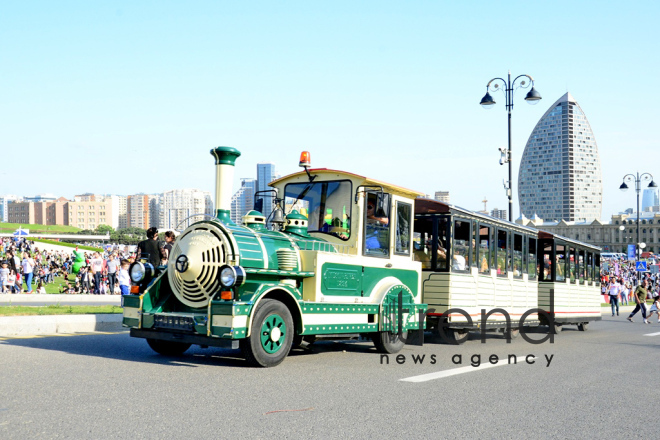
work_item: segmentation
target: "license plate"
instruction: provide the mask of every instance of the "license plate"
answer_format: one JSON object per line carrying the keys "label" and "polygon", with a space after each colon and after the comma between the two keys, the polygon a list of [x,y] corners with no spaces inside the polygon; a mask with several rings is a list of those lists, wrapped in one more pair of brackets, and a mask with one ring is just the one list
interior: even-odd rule
{"label": "license plate", "polygon": [[158,328],[180,330],[189,331],[193,331],[194,327],[194,322],[193,317],[160,315],[156,315],[154,319],[154,327]]}

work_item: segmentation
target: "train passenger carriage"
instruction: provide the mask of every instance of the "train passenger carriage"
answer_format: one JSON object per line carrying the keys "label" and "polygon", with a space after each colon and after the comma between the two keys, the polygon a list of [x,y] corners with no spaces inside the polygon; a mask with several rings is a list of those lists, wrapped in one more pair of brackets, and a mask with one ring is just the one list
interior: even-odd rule
{"label": "train passenger carriage", "polygon": [[[429,307],[427,323],[437,333],[444,332],[444,337],[460,344],[467,339],[469,331],[484,328],[481,318],[482,310],[487,314],[485,329],[505,329],[510,326],[510,336],[515,337],[518,332],[520,319],[526,311],[537,308],[537,253],[538,231],[534,229],[476,213],[438,201],[418,198],[415,205],[415,259],[422,262],[423,300]],[[537,315],[533,315],[525,320],[525,326],[538,324]],[[460,309],[463,313],[456,311],[443,316],[449,309]],[[445,320],[443,326],[439,319]]]}
{"label": "train passenger carriage", "polygon": [[[549,312],[553,309],[554,315],[554,331],[561,331],[563,325],[577,325],[579,330],[583,331],[587,329],[589,322],[601,319],[600,264],[600,248],[548,232],[539,231],[539,308]],[[545,320],[543,315],[540,316],[544,324],[548,324]]]}

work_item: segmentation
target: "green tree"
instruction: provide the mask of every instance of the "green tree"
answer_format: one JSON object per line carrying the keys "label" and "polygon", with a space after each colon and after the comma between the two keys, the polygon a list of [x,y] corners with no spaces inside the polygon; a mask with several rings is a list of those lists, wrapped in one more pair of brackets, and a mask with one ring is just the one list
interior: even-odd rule
{"label": "green tree", "polygon": [[109,225],[101,224],[102,225],[98,225],[95,232],[98,234],[104,234],[109,233],[111,234],[116,231],[110,226]]}

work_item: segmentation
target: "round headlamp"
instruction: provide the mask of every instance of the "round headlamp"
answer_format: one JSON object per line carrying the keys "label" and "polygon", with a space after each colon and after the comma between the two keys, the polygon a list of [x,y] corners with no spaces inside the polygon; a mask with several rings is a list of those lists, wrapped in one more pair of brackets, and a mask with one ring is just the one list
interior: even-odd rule
{"label": "round headlamp", "polygon": [[245,270],[240,266],[230,266],[226,265],[221,268],[220,273],[220,283],[223,287],[228,288],[242,285],[245,279]]}
{"label": "round headlamp", "polygon": [[149,263],[135,262],[130,266],[129,271],[129,276],[132,282],[137,283],[142,283],[145,279],[153,277],[154,273],[154,267]]}

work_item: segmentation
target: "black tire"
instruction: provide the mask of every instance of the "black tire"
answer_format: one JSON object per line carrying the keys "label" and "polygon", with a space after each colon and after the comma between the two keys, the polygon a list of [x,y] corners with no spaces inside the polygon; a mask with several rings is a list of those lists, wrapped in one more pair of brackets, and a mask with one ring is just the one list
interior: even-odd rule
{"label": "black tire", "polygon": [[185,351],[189,349],[191,345],[190,343],[185,343],[177,342],[155,339],[150,339],[146,339],[146,340],[151,349],[152,349],[159,354],[167,356],[178,356],[182,355]]}
{"label": "black tire", "polygon": [[[519,334],[519,328],[511,328],[510,331],[511,338],[512,340],[518,338]],[[506,328],[504,329],[503,330],[503,334],[505,338],[507,337],[507,333],[509,333]]]}
{"label": "black tire", "polygon": [[558,334],[562,332],[563,327],[561,324],[555,323],[553,328],[552,326],[550,330],[554,333],[552,334]]}
{"label": "black tire", "polygon": [[469,336],[469,331],[466,329],[448,329],[449,331],[449,335],[448,333],[449,338],[454,340],[458,345],[460,345],[464,343],[468,340]]}
{"label": "black tire", "polygon": [[[436,326],[432,330],[432,332],[435,342],[444,343],[449,343],[455,345],[460,345],[464,343],[468,340],[469,336],[469,331],[466,329],[456,329]],[[444,332],[444,338],[441,333],[441,332]]]}
{"label": "black tire", "polygon": [[299,334],[295,334],[293,337],[292,344],[292,348],[301,348],[303,342],[304,336]]}
{"label": "black tire", "polygon": [[[373,335],[372,339],[375,346],[378,352],[382,353],[391,354],[397,353],[403,348],[405,344],[404,340],[400,338],[398,334],[394,333],[386,332],[378,332]],[[402,333],[403,338],[407,338],[407,331]]]}
{"label": "black tire", "polygon": [[587,322],[582,322],[577,325],[579,331],[587,331],[589,323]]}
{"label": "black tire", "polygon": [[241,349],[248,363],[253,366],[260,367],[272,367],[280,364],[290,352],[293,342],[295,329],[290,311],[282,302],[272,299],[264,299],[260,303],[254,315],[250,331],[250,337],[240,340]]}

